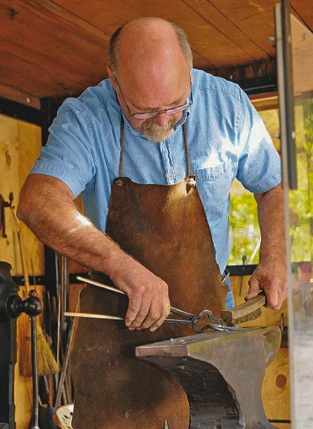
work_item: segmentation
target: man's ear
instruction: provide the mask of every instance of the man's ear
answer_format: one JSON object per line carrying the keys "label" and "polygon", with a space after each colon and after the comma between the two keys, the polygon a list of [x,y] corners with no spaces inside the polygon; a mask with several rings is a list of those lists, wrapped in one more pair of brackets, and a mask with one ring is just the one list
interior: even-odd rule
{"label": "man's ear", "polygon": [[116,91],[116,81],[113,75],[113,73],[110,67],[108,66],[106,66],[106,69],[110,80],[114,90]]}

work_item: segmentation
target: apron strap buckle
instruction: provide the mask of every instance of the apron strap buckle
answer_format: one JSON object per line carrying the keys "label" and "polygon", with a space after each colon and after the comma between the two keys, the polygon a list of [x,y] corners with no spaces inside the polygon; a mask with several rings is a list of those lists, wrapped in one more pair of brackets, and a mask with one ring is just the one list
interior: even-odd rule
{"label": "apron strap buckle", "polygon": [[191,188],[195,187],[196,186],[196,182],[195,177],[194,175],[189,175],[187,181],[187,192],[189,192]]}

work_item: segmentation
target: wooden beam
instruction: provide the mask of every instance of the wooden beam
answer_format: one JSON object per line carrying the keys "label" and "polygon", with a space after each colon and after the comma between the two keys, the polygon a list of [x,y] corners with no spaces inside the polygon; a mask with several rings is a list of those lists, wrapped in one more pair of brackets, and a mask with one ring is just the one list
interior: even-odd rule
{"label": "wooden beam", "polygon": [[0,82],[5,85],[12,86],[19,90],[30,93],[37,97],[53,95],[71,94],[80,92],[87,86],[98,83],[105,76],[106,50],[108,37],[104,33],[79,19],[60,9],[50,7],[52,2],[46,1],[41,2],[14,0],[14,10],[9,0],[5,0],[0,5],[0,12],[2,28],[0,43],[0,55],[1,59]]}
{"label": "wooden beam", "polygon": [[246,55],[247,62],[257,61],[261,57],[265,58],[268,56],[267,52],[254,43],[251,39],[250,35],[246,35],[232,20],[232,16],[227,16],[220,11],[218,7],[206,0],[182,0],[187,4],[207,21],[209,25],[217,29],[220,33],[225,35],[230,40],[244,51]]}
{"label": "wooden beam", "polygon": [[24,104],[28,106],[33,107],[37,109],[40,109],[40,102],[39,98],[35,97],[34,96],[30,94],[17,89],[10,86],[7,86],[0,83],[0,97],[4,98],[20,103]]}
{"label": "wooden beam", "polygon": [[305,25],[312,31],[313,31],[313,9],[312,4],[310,1],[298,0],[291,0],[291,10],[296,12],[296,13],[301,21],[302,20]]}
{"label": "wooden beam", "polygon": [[[44,4],[52,3],[49,7],[53,8],[54,7],[59,6],[73,17],[74,16],[79,19],[109,36],[119,27],[134,19],[141,17],[143,14],[138,11],[135,4],[135,7],[130,6],[122,0],[97,0],[87,1],[67,0],[66,1],[62,0],[44,0]],[[43,3],[39,0],[35,0],[40,4]]]}
{"label": "wooden beam", "polygon": [[313,34],[304,24],[292,15],[291,16],[291,24],[292,46],[293,79],[294,95],[300,95],[303,93],[312,92],[313,90],[312,56],[313,48]]}
{"label": "wooden beam", "polygon": [[[61,19],[74,26],[76,26],[80,29],[84,29],[88,35],[88,37],[98,42],[100,41],[105,44],[108,44],[110,36],[95,26],[91,24],[83,18],[72,13],[69,10],[50,0],[27,0],[25,1],[31,5],[34,5],[47,17],[53,18],[53,22],[56,16]],[[45,13],[45,11],[49,13]]]}
{"label": "wooden beam", "polygon": [[248,36],[258,47],[266,52],[268,56],[272,57],[275,56],[275,48],[269,39],[269,36],[275,36],[274,7],[278,0],[253,0],[255,1],[239,0],[235,1],[231,0],[210,0],[210,3],[214,5],[223,14],[229,18],[238,29]]}
{"label": "wooden beam", "polygon": [[216,76],[219,76],[231,81],[238,83],[249,95],[257,92],[274,92],[277,90],[276,61],[275,59],[270,59],[266,60],[262,60],[251,64],[247,64],[235,67],[224,68],[206,69],[206,71]]}

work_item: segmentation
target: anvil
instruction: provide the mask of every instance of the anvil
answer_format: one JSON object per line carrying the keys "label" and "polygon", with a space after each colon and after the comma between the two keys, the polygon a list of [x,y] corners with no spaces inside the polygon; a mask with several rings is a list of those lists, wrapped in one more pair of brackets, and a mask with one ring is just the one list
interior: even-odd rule
{"label": "anvil", "polygon": [[186,392],[190,406],[190,429],[269,429],[274,427],[267,419],[264,411],[261,394],[265,368],[273,359],[281,344],[281,332],[279,327],[269,327],[265,328],[250,328],[229,332],[210,331],[203,334],[169,340],[136,347],[136,356],[163,368],[175,376]]}

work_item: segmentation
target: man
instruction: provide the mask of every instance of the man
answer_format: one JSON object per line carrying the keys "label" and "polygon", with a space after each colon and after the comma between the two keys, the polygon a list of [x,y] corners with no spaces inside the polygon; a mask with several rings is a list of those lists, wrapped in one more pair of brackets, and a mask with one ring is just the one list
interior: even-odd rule
{"label": "man", "polygon": [[[220,278],[224,271],[229,253],[228,223],[229,189],[235,176],[254,194],[257,201],[261,234],[260,263],[251,278],[247,300],[256,296],[261,288],[266,294],[268,307],[279,309],[286,294],[286,267],[284,243],[283,204],[279,159],[261,120],[244,93],[234,84],[193,69],[191,51],[183,31],[164,20],[153,18],[142,18],[131,22],[115,33],[111,40],[109,78],[93,88],[88,88],[78,99],[68,99],[60,109],[52,126],[48,143],[22,190],[18,214],[41,240],[59,252],[97,272],[106,274],[116,286],[126,293],[129,301],[125,321],[130,331],[148,329],[153,332],[161,326],[170,311],[170,304],[188,311],[208,307],[217,313],[225,300],[225,292]],[[101,296],[90,293],[87,309],[103,311]],[[82,192],[86,217],[79,214],[72,200]],[[78,339],[84,341],[96,328],[89,326]],[[112,301],[104,311],[118,310],[119,304]],[[147,336],[134,341],[132,345],[150,340]],[[141,423],[140,427],[159,427],[154,423]],[[119,420],[116,427],[132,427],[129,422],[123,426]],[[226,298],[231,306],[231,290]],[[77,395],[84,395],[86,384]],[[151,398],[152,390],[142,395]],[[89,349],[98,344],[95,338]],[[127,334],[117,331],[116,336]],[[116,408],[112,402],[111,411]]]}

